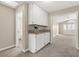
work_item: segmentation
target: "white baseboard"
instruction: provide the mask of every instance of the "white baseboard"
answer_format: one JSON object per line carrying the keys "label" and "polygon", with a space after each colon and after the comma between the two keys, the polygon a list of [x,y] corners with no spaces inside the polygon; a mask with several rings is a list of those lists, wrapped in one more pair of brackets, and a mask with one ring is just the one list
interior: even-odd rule
{"label": "white baseboard", "polygon": [[24,53],[30,50],[28,49],[22,50]]}
{"label": "white baseboard", "polygon": [[1,48],[0,51],[1,51],[11,48],[16,46],[14,45],[9,46],[4,48]]}

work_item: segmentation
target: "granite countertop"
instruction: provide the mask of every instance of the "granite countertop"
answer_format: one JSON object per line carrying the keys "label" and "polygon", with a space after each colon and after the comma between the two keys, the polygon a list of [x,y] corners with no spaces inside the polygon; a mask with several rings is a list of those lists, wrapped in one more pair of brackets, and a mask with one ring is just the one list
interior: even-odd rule
{"label": "granite countertop", "polygon": [[38,30],[40,31],[29,30],[28,33],[33,33],[31,34],[35,33],[33,34],[39,34],[47,32],[50,32],[50,30]]}
{"label": "granite countertop", "polygon": [[50,30],[48,26],[45,26],[33,24],[31,25],[29,25],[28,29],[28,33],[37,34],[45,33],[46,32],[50,32]]}

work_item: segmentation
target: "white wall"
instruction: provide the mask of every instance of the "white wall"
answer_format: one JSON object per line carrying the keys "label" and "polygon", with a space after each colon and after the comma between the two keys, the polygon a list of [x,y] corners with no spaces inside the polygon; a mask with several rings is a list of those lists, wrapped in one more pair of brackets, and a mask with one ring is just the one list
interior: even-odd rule
{"label": "white wall", "polygon": [[15,14],[14,10],[10,8],[3,5],[0,5],[0,49],[9,47],[15,45],[15,25],[14,27],[15,23]]}
{"label": "white wall", "polygon": [[59,34],[59,25],[57,24],[53,24],[53,37],[54,37]]}
{"label": "white wall", "polygon": [[50,17],[51,23],[51,39],[55,37],[55,36],[59,34],[59,26],[57,21],[56,18],[53,17],[53,15],[49,15],[52,17]]}

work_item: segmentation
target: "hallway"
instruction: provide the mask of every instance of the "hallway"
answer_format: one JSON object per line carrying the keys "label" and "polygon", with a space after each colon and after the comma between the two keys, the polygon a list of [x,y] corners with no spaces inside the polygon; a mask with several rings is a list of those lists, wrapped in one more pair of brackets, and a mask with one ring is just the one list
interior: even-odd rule
{"label": "hallway", "polygon": [[19,50],[15,48],[14,48],[0,52],[0,56],[3,57],[16,57],[14,56],[19,57],[79,57],[79,51],[75,49],[72,45],[73,43],[72,42],[74,38],[71,36],[72,37],[69,36],[65,36],[60,35],[56,36],[56,37],[54,41],[54,44],[49,44],[45,47],[39,51],[37,53],[33,54],[29,52],[24,53]]}

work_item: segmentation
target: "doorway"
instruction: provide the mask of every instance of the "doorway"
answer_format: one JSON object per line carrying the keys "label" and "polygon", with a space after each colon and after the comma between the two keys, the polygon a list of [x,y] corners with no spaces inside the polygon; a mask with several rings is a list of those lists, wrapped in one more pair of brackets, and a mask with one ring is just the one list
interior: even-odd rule
{"label": "doorway", "polygon": [[78,13],[71,13],[70,15],[72,16],[73,14],[73,17],[69,18],[66,19],[67,16],[70,16],[68,14],[64,15],[66,14],[62,15],[64,14],[60,15],[52,15],[51,20],[52,20],[52,24],[51,28],[52,26],[51,31],[52,36],[51,40],[55,47],[57,44],[59,47],[59,43],[61,47],[63,45],[64,47],[64,44],[68,46],[70,46],[74,48],[78,49],[78,15],[77,17]]}
{"label": "doorway", "polygon": [[[71,43],[69,43],[70,46],[75,47],[75,39],[76,39],[76,19],[70,19],[70,20],[67,20],[60,23],[58,24],[59,25],[59,35],[61,35],[61,39],[63,37],[64,40],[68,42],[71,42]],[[67,44],[68,44],[68,43]]]}
{"label": "doorway", "polygon": [[22,40],[22,15],[23,15],[21,11],[19,10],[17,10],[16,13],[16,47],[20,49],[21,51],[23,48],[23,46],[22,43],[23,45]]}

